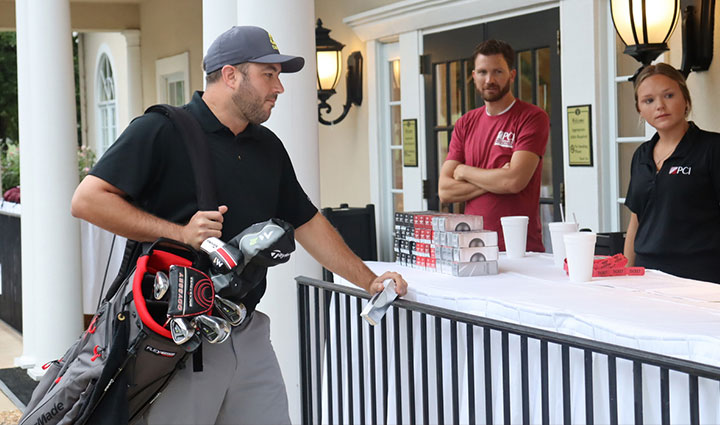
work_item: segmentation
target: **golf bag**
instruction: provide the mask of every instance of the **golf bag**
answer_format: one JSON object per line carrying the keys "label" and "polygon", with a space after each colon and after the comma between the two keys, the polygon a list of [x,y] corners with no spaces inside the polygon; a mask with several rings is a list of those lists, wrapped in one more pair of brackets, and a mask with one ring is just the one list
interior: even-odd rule
{"label": "golf bag", "polygon": [[[153,296],[153,283],[158,272],[167,273],[172,265],[191,267],[198,266],[200,255],[191,248],[174,241],[160,240],[150,246],[138,260],[136,269],[120,286],[110,289],[111,293],[101,305],[88,328],[61,359],[46,364],[46,373],[36,388],[19,425],[90,424],[126,424],[143,413],[181,367],[189,351],[187,347],[175,344],[168,329],[164,328],[169,303],[155,300]],[[209,293],[199,296],[207,301]]]}
{"label": "golf bag", "polygon": [[[127,246],[120,271],[88,328],[60,359],[45,364],[46,372],[36,388],[19,423],[23,425],[84,424],[126,424],[145,410],[170,380],[179,367],[183,367],[188,350],[174,343],[169,330],[164,327],[168,304],[160,305],[154,300],[153,291],[154,275],[159,271],[168,272],[171,264],[205,269],[208,257],[202,257],[192,248],[173,241],[161,240],[148,247],[136,242]],[[165,105],[156,105],[149,108],[146,113],[160,113],[166,116],[178,130],[190,157],[195,180],[198,205],[201,210],[217,210],[215,184],[204,134],[195,118],[182,108]]]}
{"label": "golf bag", "polygon": [[[152,244],[139,244],[143,252],[136,261],[131,260],[133,253],[126,249],[124,264],[88,328],[60,359],[45,364],[46,372],[36,388],[19,425],[54,425],[59,424],[125,425],[139,417],[146,411],[180,368],[184,367],[188,354],[195,352],[194,361],[200,359],[200,338],[195,329],[210,343],[222,343],[231,333],[228,323],[241,324],[247,312],[242,303],[236,304],[215,294],[216,280],[225,282],[224,292],[234,296],[252,289],[263,277],[267,267],[286,262],[294,248],[294,228],[283,220],[273,219],[250,226],[226,244],[220,240],[203,245],[204,254],[179,242],[161,239]],[[199,208],[203,210],[217,209],[213,180],[208,175],[210,162],[203,144],[184,140],[191,154]],[[172,122],[180,129],[184,139],[204,140],[199,126],[193,117],[177,118],[187,112],[179,108],[157,105],[168,112]],[[181,325],[190,318],[185,339],[176,339],[175,319]],[[206,323],[214,321],[228,327],[213,328]],[[210,317],[211,311],[216,311],[227,320]],[[123,269],[133,262],[134,267],[129,274]]]}

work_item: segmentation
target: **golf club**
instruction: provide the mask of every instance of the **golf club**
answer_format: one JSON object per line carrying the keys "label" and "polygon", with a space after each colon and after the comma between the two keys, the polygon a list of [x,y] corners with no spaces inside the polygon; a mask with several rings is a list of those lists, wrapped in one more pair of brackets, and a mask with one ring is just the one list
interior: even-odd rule
{"label": "golf club", "polygon": [[216,295],[214,304],[219,313],[233,326],[238,326],[244,321],[247,315],[247,310],[243,303],[236,303]]}
{"label": "golf club", "polygon": [[169,325],[173,341],[178,345],[182,345],[190,341],[195,333],[195,329],[192,325],[190,321],[182,318],[172,318]]}
{"label": "golf club", "polygon": [[215,294],[213,284],[210,278],[200,270],[190,267],[175,265],[170,265],[168,278],[169,286],[169,300],[167,313],[169,317],[185,317],[208,313],[212,310]]}
{"label": "golf club", "polygon": [[229,245],[217,238],[211,237],[202,242],[201,246],[201,250],[208,254],[211,261],[211,268],[213,273],[223,274],[231,272],[238,264],[242,259],[242,255],[236,247]]}
{"label": "golf club", "polygon": [[153,284],[154,294],[154,299],[158,300],[162,299],[167,292],[169,287],[169,280],[167,274],[161,271],[158,271],[155,276],[154,285]]}
{"label": "golf club", "polygon": [[215,344],[224,342],[229,337],[231,329],[227,321],[221,318],[213,317],[206,315],[198,315],[193,320],[195,325],[198,329],[203,337],[209,342]]}

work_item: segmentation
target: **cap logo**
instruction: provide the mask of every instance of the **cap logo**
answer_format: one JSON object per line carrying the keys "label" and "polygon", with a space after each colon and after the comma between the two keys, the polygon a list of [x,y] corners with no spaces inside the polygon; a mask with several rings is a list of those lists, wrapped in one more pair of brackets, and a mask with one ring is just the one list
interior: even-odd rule
{"label": "cap logo", "polygon": [[269,40],[271,44],[273,49],[277,51],[279,51],[279,49],[272,36],[268,33]]}

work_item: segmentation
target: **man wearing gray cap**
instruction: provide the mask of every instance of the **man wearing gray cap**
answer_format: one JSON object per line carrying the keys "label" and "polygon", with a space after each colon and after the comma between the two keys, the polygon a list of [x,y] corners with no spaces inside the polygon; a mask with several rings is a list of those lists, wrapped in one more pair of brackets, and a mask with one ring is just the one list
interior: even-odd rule
{"label": "man wearing gray cap", "polygon": [[[217,211],[198,211],[193,175],[189,170],[190,159],[174,126],[162,114],[146,114],[133,121],[78,187],[72,201],[72,214],[128,238],[140,241],[152,241],[160,237],[175,239],[198,248],[206,238],[215,237],[228,240],[252,224],[274,218],[285,220],[295,227],[295,237],[311,255],[326,267],[372,293],[382,290],[384,279],[394,279],[398,295],[406,294],[407,284],[399,274],[388,272],[378,277],[347,247],[339,235],[310,201],[296,178],[291,161],[282,143],[273,132],[260,124],[268,119],[278,97],[284,90],[278,74],[301,71],[304,58],[281,54],[271,35],[262,28],[247,26],[236,26],[222,34],[212,43],[204,60],[207,86],[205,92],[196,92],[186,108],[200,124],[204,132],[215,174],[219,207]],[[233,301],[242,302],[251,314],[251,319],[234,328],[230,339],[222,344],[203,344],[203,371],[194,373],[192,366],[181,370],[139,423],[158,424],[194,424],[289,423],[287,396],[277,360],[270,341],[268,316],[254,309],[267,288],[264,280],[244,297]]]}

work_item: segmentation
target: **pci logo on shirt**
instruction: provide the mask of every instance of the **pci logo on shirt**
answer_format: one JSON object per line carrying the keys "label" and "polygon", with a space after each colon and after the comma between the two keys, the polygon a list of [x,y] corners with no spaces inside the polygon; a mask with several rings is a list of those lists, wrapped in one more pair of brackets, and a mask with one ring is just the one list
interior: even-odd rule
{"label": "pci logo on shirt", "polygon": [[691,167],[687,166],[672,166],[669,171],[669,175],[676,175],[680,174],[685,175],[691,175]]}
{"label": "pci logo on shirt", "polygon": [[513,148],[515,139],[515,132],[507,132],[500,130],[495,140],[494,145],[500,146],[506,148]]}

